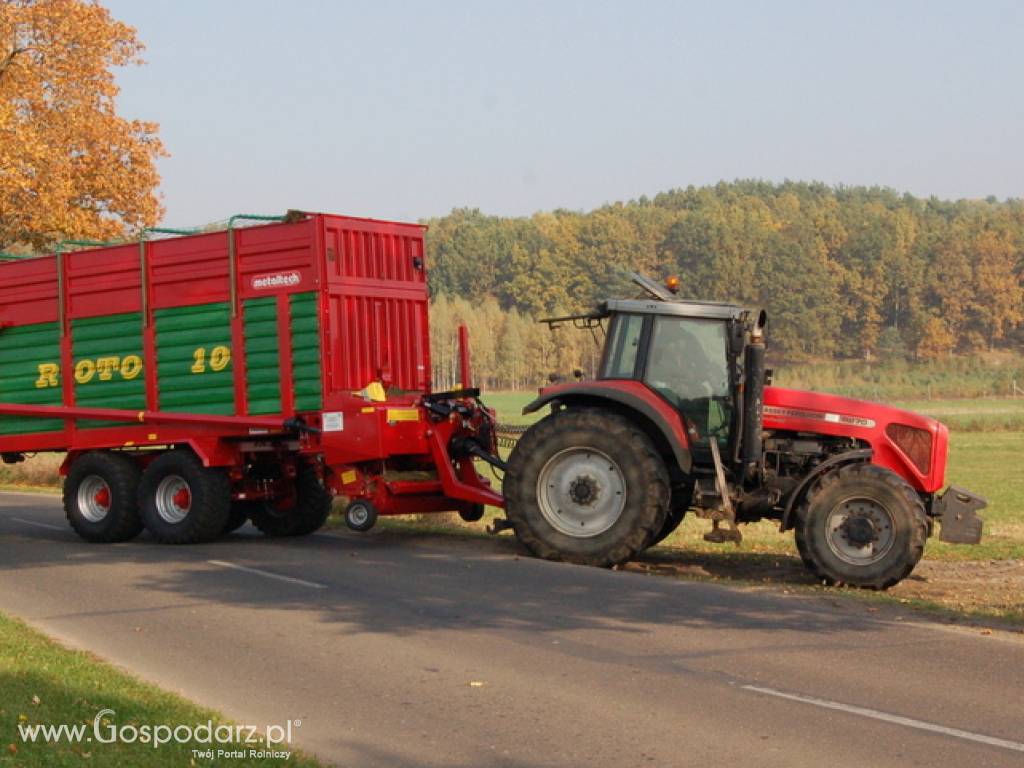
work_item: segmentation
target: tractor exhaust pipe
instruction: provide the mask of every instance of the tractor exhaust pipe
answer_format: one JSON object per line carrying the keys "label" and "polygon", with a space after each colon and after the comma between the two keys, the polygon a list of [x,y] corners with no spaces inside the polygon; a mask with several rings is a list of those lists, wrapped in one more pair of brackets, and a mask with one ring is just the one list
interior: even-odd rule
{"label": "tractor exhaust pipe", "polygon": [[741,459],[746,476],[751,476],[760,470],[763,446],[763,399],[766,371],[766,348],[764,334],[767,318],[763,309],[759,314],[750,333],[750,339],[745,349],[744,368],[744,379],[743,426],[741,452]]}

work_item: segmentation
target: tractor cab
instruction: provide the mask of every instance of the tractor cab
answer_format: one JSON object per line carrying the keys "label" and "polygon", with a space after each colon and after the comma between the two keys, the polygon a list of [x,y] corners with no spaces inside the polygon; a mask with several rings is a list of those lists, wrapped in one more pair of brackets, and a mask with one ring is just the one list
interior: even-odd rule
{"label": "tractor cab", "polygon": [[[672,281],[664,287],[636,273],[632,279],[647,294],[646,298],[604,301],[593,313],[544,320],[552,327],[571,320],[577,326],[606,329],[605,341],[595,381],[610,384],[626,381],[637,382],[679,415],[685,430],[685,440],[693,465],[711,470],[714,466],[713,444],[727,472],[758,461],[760,452],[761,395],[765,381],[763,339],[766,314],[728,303],[682,300],[672,292]],[[749,432],[748,439],[756,445],[744,445],[744,432]]]}
{"label": "tractor cab", "polygon": [[552,329],[570,323],[605,338],[600,363],[593,378],[552,384],[523,409],[528,414],[550,406],[550,413],[525,431],[509,457],[503,488],[508,522],[523,543],[541,557],[605,566],[621,563],[671,535],[689,512],[712,522],[704,539],[717,543],[742,541],[739,525],[765,519],[778,520],[781,531],[793,530],[801,559],[819,580],[884,589],[910,574],[936,521],[942,522],[941,539],[954,543],[978,543],[982,523],[975,513],[986,504],[979,496],[953,486],[943,493],[948,431],[934,419],[887,406],[821,393],[766,387],[770,375],[765,367],[765,313],[731,304],[679,299],[671,289],[634,274],[645,295],[639,298],[607,300],[590,313],[544,320]]}
{"label": "tractor cab", "polygon": [[726,305],[623,300],[606,302],[603,307],[610,320],[608,336],[598,376],[600,380],[630,379],[642,382],[678,412],[684,419],[691,448],[707,452],[710,440],[715,440],[724,451],[735,442],[738,386],[743,371],[729,340],[735,336],[734,326],[742,321],[743,310]]}

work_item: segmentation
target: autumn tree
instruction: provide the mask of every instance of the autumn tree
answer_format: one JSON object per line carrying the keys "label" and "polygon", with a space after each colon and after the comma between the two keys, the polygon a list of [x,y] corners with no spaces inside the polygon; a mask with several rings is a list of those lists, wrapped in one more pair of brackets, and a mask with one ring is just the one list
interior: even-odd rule
{"label": "autumn tree", "polygon": [[593,344],[582,344],[588,334],[550,333],[531,319],[588,309],[602,298],[636,293],[622,278],[632,269],[660,278],[675,272],[682,280],[682,294],[690,298],[728,300],[768,309],[772,355],[790,359],[931,357],[991,348],[1019,349],[1024,342],[1024,201],[918,199],[882,188],[832,187],[820,183],[743,181],[673,190],[648,198],[603,206],[589,212],[558,210],[509,219],[461,209],[429,222],[433,294],[467,298],[470,313],[494,315],[493,296],[505,317],[476,323],[475,335],[491,323],[502,330],[484,344],[489,364],[479,372],[503,387],[533,386],[550,372],[568,375],[573,367],[594,368]]}
{"label": "autumn tree", "polygon": [[41,249],[67,237],[102,239],[117,238],[129,230],[155,224],[162,211],[155,191],[160,179],[154,161],[163,154],[155,123],[125,119],[117,114],[114,68],[138,63],[142,47],[133,28],[113,19],[107,9],[86,0],[4,0],[0,6],[0,249],[19,247]]}
{"label": "autumn tree", "polygon": [[999,232],[990,228],[978,234],[974,241],[974,283],[977,289],[974,310],[980,333],[991,348],[1024,320],[1024,289],[1016,272],[1019,256],[1012,241],[1012,234],[1008,232]]}

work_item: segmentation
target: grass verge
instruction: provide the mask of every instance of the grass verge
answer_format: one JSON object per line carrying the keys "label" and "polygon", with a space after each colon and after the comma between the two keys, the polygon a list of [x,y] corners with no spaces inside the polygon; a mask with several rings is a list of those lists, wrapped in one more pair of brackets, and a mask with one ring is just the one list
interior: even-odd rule
{"label": "grass verge", "polygon": [[[229,724],[222,716],[137,679],[85,652],[68,650],[19,621],[0,615],[0,763],[31,768],[91,765],[98,766],[199,766],[225,762],[196,757],[191,750],[208,750],[211,745],[197,742],[163,744],[155,749],[152,743],[97,743],[93,731],[94,719],[99,711],[109,709],[117,713],[101,723],[101,738],[107,740],[111,726],[171,725]],[[273,749],[293,751],[291,760],[251,757],[248,751],[267,748],[262,744],[212,745],[214,752],[218,749],[245,749],[246,757],[230,760],[231,766],[290,766],[294,768],[313,768],[321,764],[314,759],[296,754],[291,746],[284,744]],[[40,735],[35,743],[22,738],[21,729],[43,725],[81,725],[86,728],[81,742],[64,739],[46,744]]]}

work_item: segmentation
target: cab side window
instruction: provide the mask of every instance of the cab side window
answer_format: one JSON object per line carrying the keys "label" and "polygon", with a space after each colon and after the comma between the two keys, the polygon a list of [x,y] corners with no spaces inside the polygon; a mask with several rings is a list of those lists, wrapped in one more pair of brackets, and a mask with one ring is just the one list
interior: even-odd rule
{"label": "cab side window", "polygon": [[705,443],[710,433],[724,439],[730,423],[731,403],[727,350],[726,323],[715,320],[658,316],[655,321],[644,380],[677,408],[688,422],[697,429],[699,436],[698,443]]}

